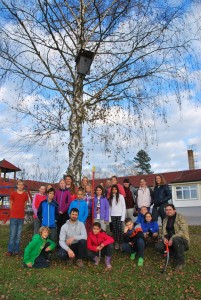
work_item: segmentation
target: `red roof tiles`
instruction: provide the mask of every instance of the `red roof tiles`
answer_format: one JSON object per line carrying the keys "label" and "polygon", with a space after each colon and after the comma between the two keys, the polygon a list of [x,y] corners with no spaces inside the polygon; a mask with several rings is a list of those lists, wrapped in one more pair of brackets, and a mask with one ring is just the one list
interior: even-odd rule
{"label": "red roof tiles", "polygon": [[3,172],[8,172],[21,171],[21,169],[15,166],[6,160],[4,159],[0,161],[0,168],[1,168]]}
{"label": "red roof tiles", "polygon": [[[158,174],[162,174],[164,177],[167,183],[168,184],[180,182],[186,182],[201,181],[201,169],[195,169],[193,170],[188,170],[180,171],[157,173]],[[154,186],[154,179],[156,175],[157,174],[150,174],[146,175],[142,175],[130,176],[118,177],[118,183],[123,184],[123,179],[128,178],[130,182],[134,187],[138,187],[139,186],[139,182],[142,177],[147,181],[147,185],[150,186]],[[105,185],[107,178],[103,178],[105,179],[96,179],[95,182],[95,186],[101,183],[102,181]]]}

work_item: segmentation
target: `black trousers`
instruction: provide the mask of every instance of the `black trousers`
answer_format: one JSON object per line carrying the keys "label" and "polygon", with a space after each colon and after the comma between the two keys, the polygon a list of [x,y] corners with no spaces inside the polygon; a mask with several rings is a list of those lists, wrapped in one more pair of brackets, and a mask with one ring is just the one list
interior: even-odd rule
{"label": "black trousers", "polygon": [[158,220],[159,215],[161,218],[162,223],[166,216],[165,209],[165,208],[168,203],[164,203],[166,204],[162,204],[158,207],[155,207],[154,205],[152,212],[153,220],[157,222]]}
{"label": "black trousers", "polygon": [[[75,253],[75,257],[78,259],[85,259],[87,255],[86,252],[86,240],[82,239],[84,240],[79,240],[77,243],[73,244],[70,246],[68,247]],[[69,258],[68,253],[67,251],[62,248],[60,248],[57,254],[60,259],[63,260],[67,260]]]}
{"label": "black trousers", "polygon": [[69,219],[68,214],[66,211],[65,213],[61,214],[59,214],[57,221],[57,229],[58,241],[59,239],[60,231],[62,226],[65,224],[68,219]]}
{"label": "black trousers", "polygon": [[[173,254],[175,259],[175,263],[178,264],[183,264],[184,262],[184,251],[186,251],[189,249],[187,240],[181,237],[176,237],[174,238],[173,239],[173,243],[171,247],[170,245],[170,254]],[[164,253],[165,249],[165,244],[162,242],[158,242],[157,244],[156,242],[155,248],[157,252]]]}
{"label": "black trousers", "polygon": [[[111,257],[113,253],[113,244],[110,244],[106,246],[101,250],[101,257],[102,257],[106,256]],[[99,256],[99,250],[98,252],[89,250],[87,248],[87,257],[93,260],[95,256]]]}

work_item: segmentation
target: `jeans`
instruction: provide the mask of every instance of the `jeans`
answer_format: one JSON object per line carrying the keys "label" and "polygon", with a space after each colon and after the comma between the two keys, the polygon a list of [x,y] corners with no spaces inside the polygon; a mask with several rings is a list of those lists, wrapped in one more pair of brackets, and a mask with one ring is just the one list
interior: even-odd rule
{"label": "jeans", "polygon": [[142,257],[142,258],[144,257],[144,253],[145,243],[143,238],[138,238],[136,243],[133,248],[129,243],[123,243],[122,247],[122,251],[124,252],[131,253],[129,254],[136,252],[137,252],[138,257]]}
{"label": "jeans", "polygon": [[24,219],[11,218],[10,221],[10,232],[8,248],[8,252],[13,253],[18,253],[20,250],[20,244],[22,229],[24,221]]}

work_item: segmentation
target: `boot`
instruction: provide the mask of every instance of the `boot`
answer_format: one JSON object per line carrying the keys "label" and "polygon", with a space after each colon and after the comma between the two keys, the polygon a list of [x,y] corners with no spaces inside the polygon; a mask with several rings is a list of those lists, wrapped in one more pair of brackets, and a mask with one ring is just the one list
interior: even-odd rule
{"label": "boot", "polygon": [[112,269],[111,261],[111,257],[107,256],[105,258],[106,269],[108,270]]}
{"label": "boot", "polygon": [[96,256],[95,256],[93,260],[94,260],[94,266],[98,266],[100,261],[100,257]]}

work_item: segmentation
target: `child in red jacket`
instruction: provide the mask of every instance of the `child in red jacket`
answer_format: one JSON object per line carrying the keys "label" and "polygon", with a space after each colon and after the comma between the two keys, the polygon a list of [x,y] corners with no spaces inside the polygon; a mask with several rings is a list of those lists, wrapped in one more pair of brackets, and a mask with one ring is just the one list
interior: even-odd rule
{"label": "child in red jacket", "polygon": [[93,259],[95,267],[96,266],[98,266],[101,257],[105,256],[105,261],[107,271],[108,270],[112,268],[111,263],[111,258],[113,251],[113,247],[114,239],[110,236],[109,236],[103,231],[101,231],[101,227],[100,223],[96,222],[93,225],[92,230],[89,234],[87,240],[87,247],[88,257],[92,259]]}

